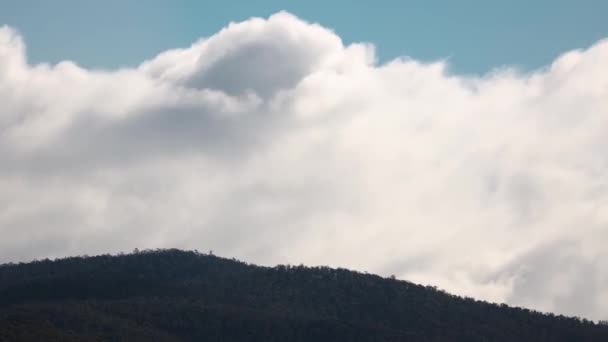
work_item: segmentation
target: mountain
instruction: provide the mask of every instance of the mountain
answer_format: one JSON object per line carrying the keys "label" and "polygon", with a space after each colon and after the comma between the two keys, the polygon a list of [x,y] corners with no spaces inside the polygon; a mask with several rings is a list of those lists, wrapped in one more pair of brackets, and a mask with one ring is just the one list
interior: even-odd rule
{"label": "mountain", "polygon": [[454,296],[431,287],[418,285],[409,282],[346,270],[321,267],[290,266],[262,267],[196,252],[175,250],[154,250],[114,256],[74,257],[0,266],[0,341],[293,341],[608,341],[608,326],[583,319],[560,316]]}

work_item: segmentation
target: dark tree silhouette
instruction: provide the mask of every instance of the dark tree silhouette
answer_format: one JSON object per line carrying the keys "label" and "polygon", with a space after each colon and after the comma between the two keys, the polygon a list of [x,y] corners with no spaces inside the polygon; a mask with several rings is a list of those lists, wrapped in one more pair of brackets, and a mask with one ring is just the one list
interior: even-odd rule
{"label": "dark tree silhouette", "polygon": [[282,265],[271,268],[251,265],[231,259],[177,250],[140,250],[132,254],[114,256],[76,257],[0,266],[0,341],[429,341],[608,341],[608,326],[583,319],[560,316],[458,297],[432,287],[421,286],[405,281],[341,269]]}

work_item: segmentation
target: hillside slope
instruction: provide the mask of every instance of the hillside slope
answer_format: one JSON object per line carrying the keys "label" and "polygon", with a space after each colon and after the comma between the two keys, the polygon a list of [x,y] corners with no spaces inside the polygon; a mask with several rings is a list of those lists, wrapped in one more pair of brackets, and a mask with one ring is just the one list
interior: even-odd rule
{"label": "hillside slope", "polygon": [[557,316],[457,297],[435,289],[407,282],[341,269],[280,266],[272,268],[250,265],[234,260],[178,250],[159,250],[116,256],[77,257],[0,266],[0,341],[608,341],[608,327],[582,319]]}

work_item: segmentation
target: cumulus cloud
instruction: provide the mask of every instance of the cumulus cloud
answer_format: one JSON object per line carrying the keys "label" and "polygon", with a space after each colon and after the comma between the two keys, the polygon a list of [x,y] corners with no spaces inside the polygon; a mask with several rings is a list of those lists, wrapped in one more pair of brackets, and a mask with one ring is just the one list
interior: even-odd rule
{"label": "cumulus cloud", "polygon": [[138,248],[171,247],[213,249],[216,253],[265,264],[295,263],[340,265],[435,285],[458,294],[599,319],[608,316],[608,123],[608,41],[601,41],[585,50],[568,51],[542,70],[524,73],[505,66],[481,77],[450,74],[445,61],[424,62],[404,57],[378,65],[371,44],[344,44],[333,31],[283,12],[267,18],[235,23],[187,48],[166,51],[134,68],[115,70],[88,70],[68,61],[52,65],[28,65],[24,40],[12,27],[0,29],[0,261],[123,251]]}

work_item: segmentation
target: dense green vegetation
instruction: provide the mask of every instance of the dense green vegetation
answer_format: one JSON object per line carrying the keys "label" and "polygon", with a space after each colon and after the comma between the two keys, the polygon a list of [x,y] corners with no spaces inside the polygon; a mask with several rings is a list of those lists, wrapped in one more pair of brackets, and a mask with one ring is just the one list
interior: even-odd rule
{"label": "dense green vegetation", "polygon": [[176,250],[161,250],[114,256],[77,257],[0,266],[0,341],[608,341],[608,326],[577,318],[570,318],[457,297],[436,289],[398,280],[341,269],[295,266],[260,267],[214,256]]}

